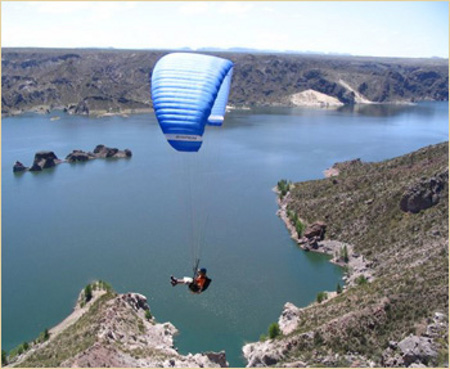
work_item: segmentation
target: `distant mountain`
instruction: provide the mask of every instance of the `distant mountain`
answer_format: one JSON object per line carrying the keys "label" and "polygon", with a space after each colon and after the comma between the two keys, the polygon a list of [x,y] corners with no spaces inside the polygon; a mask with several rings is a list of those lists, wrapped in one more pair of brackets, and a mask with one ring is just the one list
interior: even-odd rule
{"label": "distant mountain", "polygon": [[[357,57],[329,55],[272,53],[238,48],[232,52],[220,50],[203,52],[232,59],[235,66],[229,104],[236,106],[291,106],[295,104],[294,96],[304,91],[312,90],[334,98],[345,105],[359,102],[402,103],[426,100],[441,101],[448,100],[448,60],[436,59],[412,59]],[[74,114],[93,114],[147,111],[152,109],[150,90],[150,77],[156,61],[170,51],[164,50],[67,49],[18,48],[2,48],[2,115],[20,114],[25,111],[47,111],[58,107]]]}

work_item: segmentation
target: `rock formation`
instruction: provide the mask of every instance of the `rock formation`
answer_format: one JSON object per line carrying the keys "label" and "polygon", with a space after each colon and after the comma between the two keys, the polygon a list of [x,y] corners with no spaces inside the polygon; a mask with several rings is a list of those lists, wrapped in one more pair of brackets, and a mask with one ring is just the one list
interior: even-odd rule
{"label": "rock formation", "polygon": [[20,161],[16,161],[13,167],[13,171],[14,173],[23,172],[29,169],[29,168],[24,166]]}
{"label": "rock formation", "polygon": [[81,150],[73,150],[72,153],[68,154],[66,157],[66,161],[70,163],[79,162],[84,162],[93,159],[97,158],[96,157],[93,153],[89,152],[85,152]]}
{"label": "rock formation", "polygon": [[139,367],[201,367],[212,368],[228,366],[224,352],[217,353],[211,352],[183,355],[179,354],[174,346],[173,339],[178,332],[176,328],[170,323],[160,323],[151,315],[146,296],[136,293],[117,294],[109,288],[104,289],[99,282],[92,283],[93,296],[87,303],[83,289],[73,313],[60,324],[50,331],[50,338],[43,342],[30,343],[30,348],[9,364],[21,367],[126,367],[130,368]]}
{"label": "rock formation", "polygon": [[130,150],[126,149],[123,151],[121,151],[116,148],[111,148],[107,147],[104,145],[97,145],[93,152],[96,154],[96,157],[101,158],[129,158],[133,155],[132,154]]}
{"label": "rock formation", "polygon": [[32,167],[29,169],[17,160],[13,167],[13,172],[17,173],[27,171],[25,170],[34,171],[41,171],[44,169],[54,167],[58,164],[65,162],[71,163],[84,162],[94,159],[101,158],[132,158],[132,153],[130,149],[120,150],[116,148],[111,148],[104,145],[97,145],[93,152],[85,152],[78,149],[67,155],[65,160],[61,160],[51,151],[42,151],[35,154],[35,158]]}
{"label": "rock formation", "polygon": [[427,179],[422,179],[421,181],[410,187],[405,191],[400,201],[400,208],[405,212],[416,213],[429,208],[437,204],[441,197],[441,193],[444,189],[447,182],[448,184],[448,167],[447,170],[432,177]]}
{"label": "rock formation", "polygon": [[44,169],[55,167],[58,164],[62,162],[55,154],[53,151],[40,151],[35,154],[35,156],[33,164],[29,170],[32,171],[41,171]]}

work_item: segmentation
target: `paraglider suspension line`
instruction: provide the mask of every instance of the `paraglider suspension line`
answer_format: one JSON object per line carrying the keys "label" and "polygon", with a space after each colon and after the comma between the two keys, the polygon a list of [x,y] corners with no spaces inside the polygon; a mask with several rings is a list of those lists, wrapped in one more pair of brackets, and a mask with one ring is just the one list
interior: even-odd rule
{"label": "paraglider suspension line", "polygon": [[200,259],[198,258],[196,258],[193,269],[193,278],[194,280],[197,274],[197,272],[199,265]]}

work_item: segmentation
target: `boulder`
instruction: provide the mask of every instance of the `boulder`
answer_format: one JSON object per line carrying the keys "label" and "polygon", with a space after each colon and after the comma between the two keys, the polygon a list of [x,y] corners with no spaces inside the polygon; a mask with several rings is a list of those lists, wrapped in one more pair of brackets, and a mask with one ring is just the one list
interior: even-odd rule
{"label": "boulder", "polygon": [[136,293],[128,293],[123,295],[122,294],[122,299],[128,303],[135,311],[139,311],[140,309],[144,310],[148,310],[150,309],[148,303],[147,304],[147,299],[144,295]]}
{"label": "boulder", "polygon": [[324,238],[325,233],[326,229],[326,224],[322,222],[317,222],[307,227],[307,228],[304,233],[304,237],[308,238],[307,239],[312,241],[312,243],[317,242],[317,240],[323,240]]}
{"label": "boulder", "polygon": [[225,351],[221,351],[217,353],[215,352],[206,352],[204,353],[210,361],[217,364],[221,367],[227,367],[230,365],[229,364],[226,359],[226,355]]}
{"label": "boulder", "polygon": [[446,171],[430,178],[422,181],[408,188],[403,194],[399,204],[402,211],[413,213],[417,213],[436,205],[440,200],[442,191],[448,184],[448,168]]}
{"label": "boulder", "polygon": [[54,167],[61,162],[61,160],[57,158],[57,156],[51,151],[40,151],[35,154],[35,158],[32,166],[29,171],[42,171],[43,169],[50,168]]}
{"label": "boulder", "polygon": [[420,337],[411,335],[398,343],[398,348],[401,352],[404,363],[408,366],[414,363],[419,364],[428,364],[432,359],[437,357],[438,354],[433,344],[432,339],[424,337]]}
{"label": "boulder", "polygon": [[20,161],[16,161],[13,167],[13,172],[16,173],[26,171],[28,168],[29,167],[25,167]]}

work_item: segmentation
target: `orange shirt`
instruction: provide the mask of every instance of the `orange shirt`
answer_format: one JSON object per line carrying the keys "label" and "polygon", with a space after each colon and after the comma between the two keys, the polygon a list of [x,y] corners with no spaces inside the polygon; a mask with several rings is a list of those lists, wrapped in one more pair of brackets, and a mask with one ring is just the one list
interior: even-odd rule
{"label": "orange shirt", "polygon": [[206,281],[206,276],[199,275],[195,280],[196,284],[202,289],[203,289],[203,287]]}

